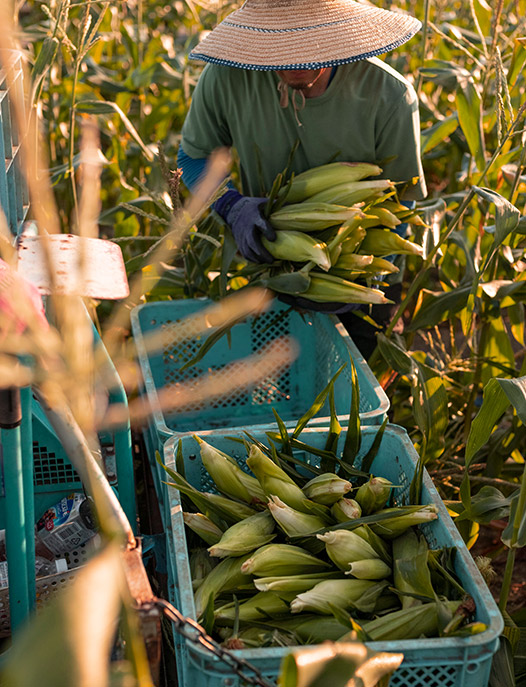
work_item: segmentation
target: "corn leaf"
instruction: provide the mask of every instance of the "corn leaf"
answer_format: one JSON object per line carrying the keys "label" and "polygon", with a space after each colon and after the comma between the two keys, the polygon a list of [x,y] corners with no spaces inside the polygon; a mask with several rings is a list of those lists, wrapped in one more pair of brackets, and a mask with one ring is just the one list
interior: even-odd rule
{"label": "corn leaf", "polygon": [[455,97],[460,125],[465,136],[472,156],[475,160],[478,170],[481,171],[485,168],[485,147],[483,131],[482,114],[482,105],[481,98],[471,74],[466,70],[462,69],[457,75],[457,88]]}
{"label": "corn leaf", "polygon": [[361,427],[359,409],[359,384],[356,369],[354,362],[351,357],[351,403],[346,437],[342,457],[345,462],[352,466],[358,454],[361,443]]}
{"label": "corn leaf", "polygon": [[289,437],[287,429],[285,424],[279,415],[275,408],[272,408],[278,426],[282,448],[283,453],[288,455],[292,455]]}
{"label": "corn leaf", "polygon": [[515,368],[515,361],[513,349],[506,328],[504,321],[499,312],[498,317],[491,318],[487,322],[486,336],[484,340],[484,344],[480,351],[480,355],[487,359],[488,363],[482,368],[482,382],[486,383],[502,371],[502,366],[509,368],[512,372]]}
{"label": "corn leaf", "polygon": [[376,433],[372,444],[368,452],[363,458],[361,463],[361,467],[362,471],[366,472],[370,472],[372,464],[377,454],[380,447],[384,432],[388,422],[388,418],[387,417],[383,420],[382,424]]}
{"label": "corn leaf", "polygon": [[421,144],[422,154],[427,152],[444,142],[445,139],[457,129],[459,124],[458,120],[458,116],[456,113],[448,117],[442,119],[436,124],[424,130],[421,136]]}
{"label": "corn leaf", "polygon": [[488,202],[495,205],[495,243],[498,247],[511,232],[515,230],[518,224],[520,216],[520,211],[511,203],[505,198],[492,189],[481,187],[473,186],[473,190],[481,197]]}
{"label": "corn leaf", "polygon": [[337,371],[327,385],[316,397],[312,405],[309,409],[298,421],[292,434],[292,438],[295,439],[299,436],[309,421],[320,411],[324,404],[330,391],[339,375],[346,366],[345,362]]}
{"label": "corn leaf", "polygon": [[380,332],[377,335],[377,342],[379,351],[386,362],[391,368],[400,374],[405,375],[411,374],[414,367],[414,363],[412,357],[400,346]]}
{"label": "corn leaf", "polygon": [[508,548],[521,548],[526,546],[526,505],[524,495],[521,500],[521,492],[515,494],[511,501],[508,524],[501,536],[502,541]]}
{"label": "corn leaf", "polygon": [[[334,385],[332,385],[329,392],[330,422],[329,431],[325,446],[325,450],[332,454],[335,454],[337,449],[338,441],[342,429],[336,412],[334,394]],[[335,472],[336,462],[335,458],[331,457],[330,459],[322,459],[320,467],[325,472]]]}

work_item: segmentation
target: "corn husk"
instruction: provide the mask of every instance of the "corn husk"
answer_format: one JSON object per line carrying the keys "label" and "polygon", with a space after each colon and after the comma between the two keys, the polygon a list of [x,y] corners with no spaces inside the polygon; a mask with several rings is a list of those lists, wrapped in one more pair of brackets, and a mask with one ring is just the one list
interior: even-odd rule
{"label": "corn husk", "polygon": [[389,583],[354,579],[347,580],[331,580],[323,581],[307,592],[298,595],[291,602],[290,606],[292,614],[307,611],[312,611],[328,615],[332,614],[331,605],[346,610],[356,609],[365,612],[372,612],[379,596]]}
{"label": "corn husk", "polygon": [[376,198],[384,194],[388,190],[392,189],[394,185],[393,181],[381,179],[383,180],[365,180],[341,183],[336,186],[326,189],[309,198],[309,202],[324,202],[347,206]]}
{"label": "corn husk", "polygon": [[250,574],[260,577],[283,575],[294,575],[320,572],[331,568],[330,564],[321,560],[300,547],[286,544],[269,544],[257,550],[244,560],[241,571],[246,574]]}
{"label": "corn husk", "polygon": [[212,446],[198,436],[193,436],[199,444],[202,463],[220,491],[229,496],[249,504],[265,502],[265,495],[257,479],[245,473],[231,457]]}
{"label": "corn husk", "polygon": [[[423,636],[436,636],[438,632],[438,604],[434,602],[414,608],[405,609],[387,614],[371,621],[363,622],[362,627],[372,641],[382,641],[386,640],[393,641],[405,639],[416,639]],[[460,607],[461,601],[446,601],[445,603],[449,611],[453,614]]]}
{"label": "corn husk", "polygon": [[364,303],[365,304],[382,304],[390,302],[381,290],[369,288],[352,282],[333,275],[310,272],[311,279],[309,287],[302,293],[302,297],[318,302]]}
{"label": "corn husk", "polygon": [[371,529],[382,538],[393,539],[401,535],[411,527],[429,522],[438,518],[438,508],[431,504],[422,507],[417,511],[405,514],[396,508],[379,511],[378,514],[389,512],[393,512],[393,518],[387,518],[379,522],[371,524]]}
{"label": "corn husk", "polygon": [[262,236],[262,243],[269,253],[276,259],[297,262],[307,262],[312,261],[322,269],[326,271],[331,267],[331,257],[327,245],[322,241],[303,232],[295,231],[279,230],[276,234],[276,239],[272,242]]}
{"label": "corn husk", "polygon": [[332,616],[312,615],[303,614],[284,620],[277,620],[275,624],[277,627],[295,634],[303,643],[310,644],[317,644],[326,641],[336,641],[341,637],[348,632],[348,627],[342,624]]}
{"label": "corn husk", "polygon": [[353,218],[357,214],[357,209],[328,203],[313,203],[306,201],[304,202],[285,206],[271,214],[269,220],[272,226],[278,230],[293,230],[307,232],[312,232],[319,231]]}
{"label": "corn husk", "polygon": [[206,549],[201,548],[190,550],[189,561],[193,590],[197,589],[206,577],[215,566],[217,562],[210,557]]}
{"label": "corn husk", "polygon": [[318,516],[309,514],[296,510],[285,503],[277,496],[271,496],[268,505],[271,515],[285,533],[289,536],[300,536],[309,534],[326,527],[326,521]]}
{"label": "corn husk", "polygon": [[312,168],[295,176],[288,191],[286,199],[286,203],[297,203],[305,200],[313,195],[342,183],[358,181],[370,176],[376,176],[383,172],[381,168],[374,164],[361,162],[356,163],[340,162],[336,162]]}
{"label": "corn husk", "polygon": [[346,498],[341,498],[331,506],[331,513],[337,522],[346,522],[350,520],[360,518],[361,516],[361,507],[354,499]]}
{"label": "corn husk", "polygon": [[[419,536],[414,530],[409,530],[393,540],[393,577],[394,587],[403,594],[407,593],[425,597],[432,602],[435,598],[435,593],[431,581],[430,571],[428,565],[428,545],[424,538]],[[405,609],[421,605],[422,600],[409,596],[401,595],[402,608]]]}
{"label": "corn husk", "polygon": [[306,497],[301,489],[278,465],[267,456],[254,444],[252,443],[247,461],[247,465],[253,472],[267,497],[274,495],[293,508],[308,513],[309,508]]}
{"label": "corn husk", "polygon": [[290,592],[294,592],[298,594],[302,592],[307,591],[320,582],[326,579],[342,579],[341,572],[332,572],[281,576],[271,576],[258,578],[254,580],[254,584],[257,589],[261,591]]}
{"label": "corn husk", "polygon": [[382,477],[375,477],[371,476],[369,480],[359,488],[355,495],[355,499],[361,506],[363,515],[369,515],[384,508],[389,499],[393,485],[390,481]]}
{"label": "corn husk", "polygon": [[308,498],[318,503],[330,506],[340,499],[346,493],[352,489],[352,485],[348,480],[344,479],[333,473],[325,473],[315,477],[303,486],[303,491]]}
{"label": "corn husk", "polygon": [[385,562],[378,558],[371,559],[362,559],[350,563],[348,570],[344,573],[358,579],[373,580],[380,580],[391,576],[392,570]]}
{"label": "corn husk", "polygon": [[394,232],[386,229],[373,229],[367,229],[366,235],[360,246],[359,252],[366,255],[371,254],[378,257],[383,257],[393,254],[404,254],[422,256],[423,252],[422,246],[402,238]]}
{"label": "corn husk", "polygon": [[329,531],[323,534],[318,534],[317,538],[324,542],[327,554],[337,567],[344,571],[348,571],[351,563],[364,559],[370,559],[379,558],[373,548],[363,539],[352,531],[342,529]]}
{"label": "corn husk", "polygon": [[214,557],[239,556],[252,551],[270,542],[276,536],[272,533],[275,528],[275,522],[271,515],[268,511],[264,511],[243,520],[235,524],[225,531],[220,540],[208,549],[209,554]]}
{"label": "corn husk", "polygon": [[252,577],[241,570],[242,564],[247,560],[248,556],[243,557],[227,558],[221,561],[210,571],[196,591],[194,597],[197,619],[201,616],[210,598],[215,599],[221,592],[229,590],[235,590],[244,585],[251,585]]}
{"label": "corn husk", "polygon": [[237,617],[240,622],[246,622],[255,621],[261,619],[271,619],[277,617],[289,615],[289,604],[279,595],[271,591],[259,592],[247,600],[237,604],[237,609],[235,603],[230,603],[220,607],[214,613],[215,620],[220,623],[233,622]]}
{"label": "corn husk", "polygon": [[193,513],[183,512],[183,519],[186,525],[203,539],[207,544],[212,545],[218,542],[223,535],[223,531],[209,518],[205,515],[201,513]]}

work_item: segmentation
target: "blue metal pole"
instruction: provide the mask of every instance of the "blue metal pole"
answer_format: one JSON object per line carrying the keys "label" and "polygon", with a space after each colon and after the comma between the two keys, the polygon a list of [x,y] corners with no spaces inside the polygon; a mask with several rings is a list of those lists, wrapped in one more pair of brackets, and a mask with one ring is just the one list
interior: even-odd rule
{"label": "blue metal pole", "polygon": [[27,554],[25,520],[21,433],[20,428],[22,417],[19,388],[0,390],[0,436],[3,454],[6,519],[6,551],[8,563],[8,572],[11,626],[13,634],[26,621],[30,609],[27,569]]}
{"label": "blue metal pole", "polygon": [[24,497],[26,542],[27,550],[27,567],[29,599],[31,611],[36,607],[35,551],[35,541],[34,529],[35,519],[34,496],[33,436],[32,427],[32,392],[30,387],[21,389],[22,420],[21,429],[22,451],[22,474]]}

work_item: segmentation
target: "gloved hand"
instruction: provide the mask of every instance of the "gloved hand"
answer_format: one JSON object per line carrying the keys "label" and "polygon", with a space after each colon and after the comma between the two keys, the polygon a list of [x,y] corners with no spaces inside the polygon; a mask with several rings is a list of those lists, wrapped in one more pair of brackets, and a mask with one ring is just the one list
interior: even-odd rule
{"label": "gloved hand", "polygon": [[241,254],[249,261],[263,263],[272,263],[274,259],[261,243],[261,235],[271,241],[275,240],[277,234],[262,213],[262,208],[267,202],[266,198],[244,196],[233,190],[229,190],[215,203],[214,208],[230,226],[235,241]]}
{"label": "gloved hand", "polygon": [[363,304],[355,303],[325,302],[322,303],[298,296],[292,296],[288,294],[279,294],[278,299],[287,304],[300,309],[310,311],[316,311],[331,314],[342,314],[351,312],[361,308]]}

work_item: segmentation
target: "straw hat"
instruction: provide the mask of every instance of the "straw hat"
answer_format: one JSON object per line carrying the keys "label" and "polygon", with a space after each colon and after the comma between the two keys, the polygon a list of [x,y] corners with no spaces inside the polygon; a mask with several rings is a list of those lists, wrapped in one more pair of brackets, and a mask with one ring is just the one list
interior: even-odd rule
{"label": "straw hat", "polygon": [[256,70],[295,69],[313,69],[347,63],[386,53],[409,40],[421,27],[420,21],[409,15],[382,9],[353,0],[246,0],[241,8],[233,12],[207,35],[190,53],[191,58],[224,65]]}

